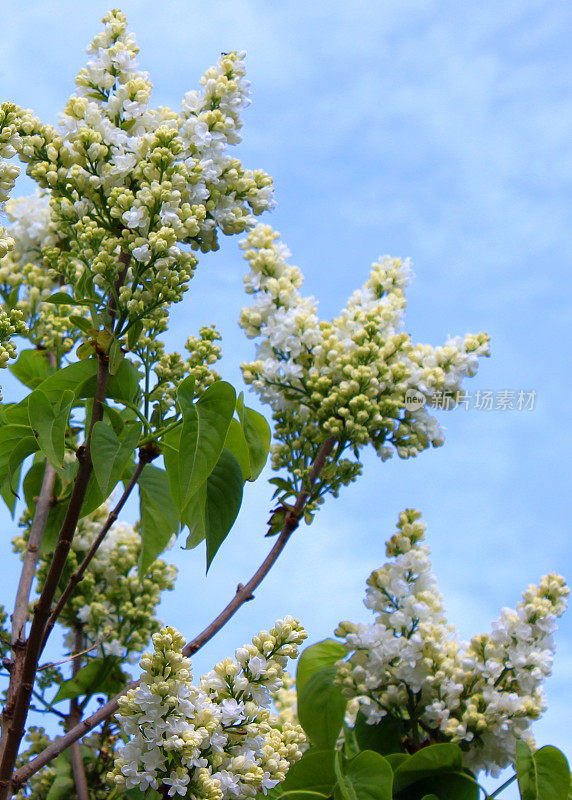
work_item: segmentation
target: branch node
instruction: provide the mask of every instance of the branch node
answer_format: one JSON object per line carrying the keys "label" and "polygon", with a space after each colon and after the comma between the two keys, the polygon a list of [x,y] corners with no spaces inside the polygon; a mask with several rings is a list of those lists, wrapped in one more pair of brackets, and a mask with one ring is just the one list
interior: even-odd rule
{"label": "branch node", "polygon": [[[244,589],[245,588],[243,584],[239,583],[237,586],[236,593],[237,595],[241,593]],[[247,602],[252,600],[254,599],[254,595],[255,594],[251,593],[247,595],[249,596],[244,597],[243,602]]]}
{"label": "branch node", "polygon": [[296,513],[289,511],[285,517],[284,523],[284,527],[291,533],[299,526],[299,519]]}
{"label": "branch node", "polygon": [[156,458],[160,455],[160,451],[158,446],[156,442],[151,442],[139,448],[139,459],[145,464],[149,464]]}

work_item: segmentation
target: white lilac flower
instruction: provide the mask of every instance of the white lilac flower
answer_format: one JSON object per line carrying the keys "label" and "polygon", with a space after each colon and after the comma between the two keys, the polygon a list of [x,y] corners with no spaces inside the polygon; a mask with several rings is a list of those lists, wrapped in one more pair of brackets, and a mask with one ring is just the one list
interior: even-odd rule
{"label": "white lilac flower", "polygon": [[[257,699],[261,689],[280,684],[286,658],[296,658],[298,646],[307,635],[296,621],[288,617],[278,621],[270,633],[264,631],[253,639],[253,643],[237,650],[237,660],[226,659],[201,680],[198,687],[193,685],[190,661],[182,655],[184,640],[174,628],[165,628],[153,636],[154,654],[146,653],[140,661],[144,671],[140,686],[131,690],[119,700],[120,710],[117,718],[129,742],[119,753],[110,780],[119,787],[145,789],[167,785],[169,797],[176,794],[209,800],[254,796],[258,790],[266,791],[284,779],[289,766],[301,756],[305,737],[300,727],[293,723],[281,722]],[[256,677],[248,668],[254,661],[257,665]]]}
{"label": "white lilac flower", "polygon": [[556,575],[545,576],[538,587],[530,586],[515,610],[505,609],[489,634],[476,636],[468,643],[459,642],[454,630],[445,620],[441,598],[431,568],[428,548],[420,544],[425,528],[418,511],[408,510],[400,515],[396,534],[387,542],[386,553],[391,560],[369,577],[365,603],[375,614],[374,624],[341,623],[336,633],[343,637],[350,658],[339,663],[339,680],[347,697],[358,700],[366,722],[376,724],[389,714],[402,720],[405,742],[414,748],[437,741],[450,741],[462,745],[465,765],[476,771],[483,769],[495,775],[514,759],[516,740],[531,737],[531,724],[545,710],[541,684],[550,673],[554,649],[553,634],[557,617],[563,613],[569,591],[563,579]]}
{"label": "white lilac flower", "polygon": [[[120,522],[114,524],[106,535],[72,596],[62,611],[60,622],[67,630],[64,643],[73,651],[75,630],[80,627],[86,648],[91,648],[88,658],[93,656],[112,655],[132,664],[148,644],[152,634],[162,626],[155,616],[155,612],[163,591],[173,588],[176,568],[159,559],[152,563],[143,578],[139,577],[137,569],[142,544],[139,532],[128,523]],[[78,567],[107,518],[111,508],[104,505],[80,520],[68,559],[68,566],[71,572]],[[38,591],[41,591],[50,562],[48,556],[41,556],[38,573]],[[13,542],[16,550],[23,552],[26,546],[25,537],[16,537]]]}
{"label": "white lilac flower", "polygon": [[[479,356],[488,355],[488,336],[484,333],[449,340],[441,347],[413,343],[410,336],[402,330],[406,288],[411,272],[408,262],[386,256],[372,266],[370,276],[362,288],[353,293],[341,314],[330,322],[319,320],[315,299],[301,295],[302,273],[288,262],[289,252],[269,225],[258,224],[241,244],[251,269],[245,279],[247,293],[253,296],[253,303],[241,311],[240,324],[248,337],[258,339],[255,360],[242,366],[244,379],[273,410],[276,423],[273,465],[301,479],[307,474],[323,440],[333,435],[340,453],[352,448],[357,460],[359,448],[371,443],[383,460],[395,452],[402,458],[415,456],[426,448],[443,444],[444,436],[437,419],[430,413],[434,406],[454,407],[462,397],[462,381],[476,373]],[[361,464],[346,459],[337,463],[331,491],[357,477]],[[411,394],[422,397],[422,402],[411,405],[408,399]]]}
{"label": "white lilac flower", "polygon": [[[163,320],[171,303],[181,301],[198,261],[193,251],[217,249],[219,232],[229,235],[249,230],[256,216],[272,206],[272,180],[260,170],[249,171],[227,149],[240,141],[240,113],[248,104],[248,83],[245,78],[244,53],[232,52],[222,55],[217,65],[209,69],[201,81],[204,90],[187,94],[180,113],[167,108],[150,109],[151,84],[148,75],[137,67],[138,48],[121,11],[113,10],[103,18],[104,27],[88,49],[89,61],[76,78],[77,90],[66,105],[57,129],[41,123],[32,113],[4,103],[0,111],[0,202],[7,198],[16,170],[3,160],[16,153],[26,163],[29,174],[50,195],[49,218],[61,238],[56,243],[44,237],[37,257],[48,276],[75,288],[81,276],[91,280],[102,301],[120,277],[118,318],[142,317],[148,326]],[[1,233],[0,258],[13,246],[13,234]],[[133,262],[123,275],[123,261],[131,254]]]}

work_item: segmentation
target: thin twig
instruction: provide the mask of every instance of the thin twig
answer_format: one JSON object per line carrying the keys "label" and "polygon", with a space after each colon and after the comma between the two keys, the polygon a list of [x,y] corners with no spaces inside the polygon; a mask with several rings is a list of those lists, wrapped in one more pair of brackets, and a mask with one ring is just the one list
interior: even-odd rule
{"label": "thin twig", "polygon": [[117,519],[139,478],[145,465],[151,461],[155,456],[150,450],[141,449],[139,460],[130,480],[117,504],[108,516],[98,535],[76,571],[72,574],[57,603],[51,612],[45,628],[42,649],[47,641],[57,619],[77,586],[82,579],[85,572],[101,544],[105,536]]}
{"label": "thin twig", "polygon": [[[236,612],[241,605],[252,598],[252,592],[261,582],[282,551],[291,534],[296,528],[309,495],[309,490],[302,490],[298,496],[296,503],[287,516],[278,539],[268,555],[250,580],[244,586],[240,584],[232,600],[211,624],[194,639],[186,645],[183,651],[186,655],[194,654],[208,642]],[[130,689],[140,685],[140,680],[130,682],[114,697],[64,735],[50,743],[38,756],[15,772],[12,779],[13,784],[16,789],[43,767],[72,744],[80,739],[99,724],[117,712],[119,699]],[[309,488],[315,483],[335,443],[335,439],[331,436],[322,445],[315,461],[309,477]]]}
{"label": "thin twig", "polygon": [[45,670],[51,667],[59,666],[66,663],[72,661],[79,655],[83,655],[89,652],[103,644],[106,640],[112,634],[110,633],[89,647],[78,653],[74,653],[68,657],[60,661],[56,662],[49,662],[45,664],[38,666],[37,671]]}
{"label": "thin twig", "polygon": [[[67,715],[54,708],[49,702],[45,700],[41,694],[35,690],[33,692],[33,696],[44,705],[44,709],[42,713],[53,713],[61,718],[65,720]],[[33,709],[37,711],[41,711],[39,709],[35,708]]]}

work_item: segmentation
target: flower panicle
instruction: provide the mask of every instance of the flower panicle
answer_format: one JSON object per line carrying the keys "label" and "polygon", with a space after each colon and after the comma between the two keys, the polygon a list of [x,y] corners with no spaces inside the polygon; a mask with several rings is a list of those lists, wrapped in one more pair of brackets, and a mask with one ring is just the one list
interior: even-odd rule
{"label": "flower panicle", "polygon": [[251,797],[261,790],[266,791],[284,779],[290,765],[300,758],[305,741],[301,727],[292,721],[281,721],[269,712],[271,693],[281,689],[287,658],[296,658],[298,645],[306,638],[306,633],[296,620],[286,616],[269,631],[263,631],[253,638],[252,643],[236,650],[235,659],[227,658],[201,679],[198,686],[193,685],[190,661],[182,655],[184,639],[174,628],[164,628],[153,636],[154,653],[145,653],[141,660],[143,674],[140,686],[127,692],[120,700],[120,712],[117,718],[129,742],[118,755],[110,780],[119,787],[146,789],[168,786],[168,794],[218,800],[227,797]]}
{"label": "flower panicle", "polygon": [[553,634],[557,619],[565,610],[569,590],[561,575],[544,576],[539,585],[528,587],[515,610],[505,608],[490,633],[477,635],[468,643],[460,642],[444,615],[442,599],[432,572],[428,548],[422,545],[424,526],[418,511],[409,509],[400,515],[396,532],[386,544],[389,561],[368,577],[365,605],[376,614],[373,625],[341,622],[335,634],[343,638],[349,657],[338,664],[338,680],[345,695],[358,702],[367,722],[373,725],[389,714],[402,718],[404,741],[412,746],[439,741],[457,742],[463,749],[465,765],[476,771],[483,769],[495,775],[513,760],[517,740],[531,738],[531,724],[545,709],[541,683],[550,675],[554,650]]}

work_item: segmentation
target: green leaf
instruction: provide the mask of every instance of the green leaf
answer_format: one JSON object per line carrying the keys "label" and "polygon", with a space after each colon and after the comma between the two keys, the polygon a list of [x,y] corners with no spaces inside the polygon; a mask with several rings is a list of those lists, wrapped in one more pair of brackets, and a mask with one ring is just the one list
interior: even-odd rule
{"label": "green leaf", "polygon": [[123,358],[116,372],[109,377],[107,392],[108,396],[120,402],[123,401],[136,404],[140,402],[141,394],[140,384],[141,376],[137,367],[134,363],[125,358]]}
{"label": "green leaf", "polygon": [[179,526],[179,515],[170,495],[169,482],[165,471],[147,464],[143,470],[139,479],[140,510],[142,546],[139,562],[139,577],[143,577],[151,564],[164,550],[173,534],[178,532]]}
{"label": "green leaf", "polygon": [[207,482],[205,482],[193,496],[181,516],[181,522],[188,527],[189,533],[187,537],[184,549],[193,549],[201,543],[206,538],[206,527],[205,510],[207,499]]}
{"label": "green leaf", "polygon": [[397,718],[387,715],[378,723],[374,725],[368,725],[362,712],[358,712],[354,729],[360,749],[365,750],[372,750],[384,755],[399,753],[402,749],[401,741],[403,732],[403,727],[401,722]]}
{"label": "green leaf", "polygon": [[72,699],[82,696],[91,696],[95,694],[114,695],[120,688],[125,680],[125,676],[120,667],[118,659],[114,657],[92,658],[85,666],[81,668],[73,678],[65,681],[61,684],[53,702],[57,703],[67,699]]}
{"label": "green leaf", "polygon": [[65,446],[65,437],[70,413],[74,400],[74,393],[70,390],[65,390],[56,402],[50,401],[41,389],[36,389],[28,396],[28,411],[30,424],[37,434],[38,445],[53,467],[59,470],[63,465]]}
{"label": "green leaf", "polygon": [[410,758],[409,754],[399,752],[401,753],[394,753],[388,754],[384,756],[386,760],[391,766],[393,771],[395,772],[397,768]]}
{"label": "green leaf", "polygon": [[27,398],[19,403],[14,403],[8,404],[3,407],[3,417],[5,417],[5,424],[13,424],[29,426],[29,420],[27,406]]}
{"label": "green leaf", "polygon": [[58,535],[61,529],[67,510],[67,502],[57,502],[50,508],[47,521],[42,540],[40,551],[43,556],[54,550],[57,543]]}
{"label": "green leaf", "polygon": [[92,305],[89,301],[80,300],[76,300],[71,296],[64,292],[60,291],[50,296],[41,302],[56,304],[57,305]]}
{"label": "green leaf", "polygon": [[38,450],[38,443],[34,437],[29,436],[18,442],[10,454],[8,464],[8,475],[9,487],[16,495],[19,488],[20,473],[22,464],[27,457]]}
{"label": "green leaf", "polygon": [[239,464],[230,451],[223,449],[218,462],[206,481],[205,530],[206,544],[206,564],[207,572],[218,550],[234,524],[242,503],[243,485],[243,478]]}
{"label": "green leaf", "polygon": [[393,774],[390,766],[381,755],[372,751],[364,751],[349,761],[343,763],[340,753],[338,761],[338,782],[334,791],[334,797],[338,800],[387,800],[392,800],[392,794]]}
{"label": "green leaf", "polygon": [[302,690],[298,692],[298,715],[300,723],[306,732],[313,744],[322,749],[328,749],[334,746],[338,737],[342,724],[346,707],[346,701],[341,692],[340,687],[334,684],[337,671],[335,666],[331,665],[322,668],[311,675],[304,683]]}
{"label": "green leaf", "polygon": [[242,393],[239,394],[236,406],[249,452],[250,464],[250,475],[247,479],[252,482],[259,476],[266,463],[270,448],[271,434],[271,429],[264,416],[252,409],[244,406]]}
{"label": "green leaf", "polygon": [[33,516],[37,499],[39,495],[43,481],[45,469],[46,466],[44,461],[36,460],[29,469],[24,478],[23,485],[24,499],[29,512]]}
{"label": "green leaf", "polygon": [[131,351],[135,347],[140,337],[143,330],[143,323],[140,321],[136,321],[138,322],[133,323],[129,329],[127,335],[128,347]]}
{"label": "green leaf", "polygon": [[12,487],[12,477],[18,470],[21,464],[27,456],[39,449],[38,444],[29,425],[9,424],[0,427],[0,486],[4,486],[5,482],[9,482],[11,490],[17,492],[17,487]]}
{"label": "green leaf", "polygon": [[333,665],[347,655],[347,650],[341,643],[333,639],[328,638],[306,648],[302,653],[299,660],[297,669],[296,678],[297,691],[300,693],[309,677],[316,672],[324,667]]}
{"label": "green leaf", "polygon": [[319,792],[331,797],[336,778],[334,763],[335,750],[308,750],[299,761],[292,764],[284,781],[275,788],[280,790],[280,794],[295,790],[301,790]]}
{"label": "green leaf", "polygon": [[71,390],[76,398],[93,396],[93,391],[86,393],[86,387],[92,385],[94,390],[97,371],[97,358],[91,358],[81,361],[75,362],[66,367],[55,372],[42,382],[38,388],[46,395],[51,402],[57,402],[62,393],[67,390]]}
{"label": "green leaf", "polygon": [[462,772],[462,752],[458,746],[454,744],[443,743],[428,746],[421,749],[412,755],[395,770],[395,790],[400,791],[422,779],[443,772]]}
{"label": "green leaf", "polygon": [[232,527],[241,507],[243,488],[243,476],[238,463],[230,451],[223,449],[218,462],[211,474],[191,499],[181,516],[181,521],[190,529],[186,544],[186,549],[192,549],[206,538],[207,572],[216,553]]}
{"label": "green leaf", "polygon": [[345,718],[342,726],[343,748],[342,750],[344,757],[348,759],[353,757],[361,752],[361,749],[356,739],[354,729],[348,725]]}
{"label": "green leaf", "polygon": [[[91,398],[95,394],[97,370],[97,358],[90,358],[73,363],[54,373],[38,386],[51,402],[57,402],[64,391],[72,390],[76,399]],[[140,375],[135,364],[124,358],[116,374],[109,377],[107,392],[108,397],[120,401],[135,402],[140,390],[139,387]]]}
{"label": "green leaf", "polygon": [[274,795],[277,797],[282,797],[286,800],[321,800],[328,797],[328,796],[320,792],[309,790],[293,790],[291,791],[287,791],[280,795]]}
{"label": "green leaf", "polygon": [[[162,797],[160,793],[150,788],[143,792],[136,788],[133,788],[125,791],[124,796],[129,800],[158,800]],[[108,800],[113,800],[112,794],[110,795]],[[133,122],[135,120],[129,120]]]}
{"label": "green leaf", "polygon": [[81,343],[76,351],[76,356],[81,360],[86,360],[93,357],[96,351],[92,343],[90,341]]}
{"label": "green leaf", "polygon": [[90,320],[78,315],[70,315],[69,319],[72,324],[86,334],[92,336],[96,331],[91,320]]}
{"label": "green leaf", "polygon": [[124,358],[119,341],[114,338],[111,343],[108,354],[109,360],[109,369],[110,375],[115,375],[117,372]]}
{"label": "green leaf", "polygon": [[231,452],[237,461],[240,467],[244,481],[249,480],[251,472],[249,452],[248,448],[241,424],[236,419],[232,418],[229,426],[224,444],[224,447]]}
{"label": "green leaf", "polygon": [[568,800],[570,785],[570,771],[567,759],[560,750],[552,746],[543,747],[533,753],[526,742],[519,740],[516,746],[516,770],[521,800]]}
{"label": "green leaf", "polygon": [[14,286],[10,292],[7,299],[7,305],[9,309],[13,309],[18,301],[19,291],[19,286]]}
{"label": "green leaf", "polygon": [[10,512],[11,518],[14,519],[15,512],[17,500],[18,498],[9,483],[10,482],[5,482],[0,489],[0,494]]}
{"label": "green leaf", "polygon": [[106,499],[102,492],[96,477],[93,472],[90,477],[81,509],[80,518],[87,516],[104,503]]}
{"label": "green leaf", "polygon": [[103,422],[97,422],[93,429],[91,443],[91,453],[94,471],[99,487],[104,497],[108,497],[117,483],[121,478],[129,461],[133,456],[141,431],[140,423],[126,425],[119,439],[111,427]]}
{"label": "green leaf", "polygon": [[398,800],[417,800],[422,796],[436,797],[440,800],[479,800],[479,788],[474,778],[464,772],[443,772],[422,779],[395,795]]}
{"label": "green leaf", "polygon": [[73,793],[74,785],[74,781],[72,775],[72,770],[67,753],[63,753],[58,755],[54,762],[55,770],[55,778],[46,796],[46,800],[66,800]]}
{"label": "green leaf", "polygon": [[120,436],[127,422],[136,422],[136,415],[129,409],[122,409],[121,411],[108,405],[104,405],[104,416],[108,419],[111,426],[116,435]]}
{"label": "green leaf", "polygon": [[176,505],[182,513],[192,497],[214,469],[220,457],[234,410],[236,399],[234,388],[226,382],[217,381],[204,392],[197,402],[193,404],[194,390],[194,380],[188,377],[179,386],[177,395],[183,418],[183,426],[165,441],[179,452],[175,455],[171,449],[164,453],[165,463],[170,482],[172,495]]}
{"label": "green leaf", "polygon": [[21,351],[17,360],[8,367],[11,373],[21,382],[28,387],[34,389],[54,371],[49,361],[47,351],[34,349]]}

